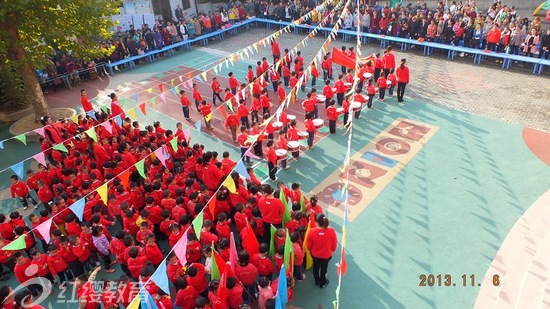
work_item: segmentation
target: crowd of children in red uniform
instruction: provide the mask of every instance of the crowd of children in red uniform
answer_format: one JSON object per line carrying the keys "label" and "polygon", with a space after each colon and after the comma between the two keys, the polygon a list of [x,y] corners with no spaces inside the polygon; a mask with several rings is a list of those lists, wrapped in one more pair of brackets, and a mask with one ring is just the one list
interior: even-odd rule
{"label": "crowd of children in red uniform", "polygon": [[[125,273],[117,283],[106,280],[98,299],[92,292],[80,291],[87,304],[84,308],[97,308],[99,299],[105,308],[115,308],[119,302],[127,306],[138,291],[137,283],[142,282],[161,308],[171,308],[175,305],[184,308],[235,308],[260,298],[260,308],[272,308],[278,280],[271,281],[282,264],[281,256],[287,231],[282,228],[283,205],[278,196],[281,189],[293,202],[293,220],[286,225],[295,251],[296,278],[299,282],[305,277],[300,267],[303,262],[302,242],[307,223],[307,213],[323,213],[315,199],[304,207],[300,186],[294,183],[291,189],[280,183],[276,191],[269,185],[261,185],[250,168],[246,186],[237,173],[230,173],[237,162],[230,159],[226,151],[220,160],[217,152],[205,151],[200,144],[189,145],[179,123],[175,132],[163,129],[159,122],[142,130],[137,122],[126,117],[121,127],[112,120],[112,134],[102,126],[96,126],[97,142],[84,136],[82,132],[108,119],[109,115],[100,112],[96,114],[97,121],[89,117],[79,119],[79,123],[63,122],[56,128],[63,137],[72,136],[65,144],[69,153],[49,149],[45,154],[51,162],[47,166],[39,165],[38,171],[28,170],[26,183],[14,176],[11,190],[21,197],[28,196],[27,187],[35,191],[44,208],[38,215],[32,214],[28,225],[17,211],[11,212],[9,222],[4,215],[0,215],[0,248],[53,217],[50,243],[46,243],[41,235],[34,230],[25,239],[27,248],[19,252],[0,250],[0,263],[12,270],[21,284],[35,277],[44,278],[58,286],[66,281],[85,280],[84,274],[103,263],[106,272],[113,272],[117,263]],[[231,229],[235,231],[239,245],[239,261],[235,273],[227,279],[227,300],[222,305],[217,295],[218,281],[207,281],[213,242],[215,248],[227,262]],[[164,261],[165,253],[158,246],[159,241],[167,241],[172,248],[184,234],[188,239],[186,258],[190,264],[183,266],[174,254],[168,255],[168,275],[176,290],[173,299],[149,280],[155,268]],[[66,207],[83,197],[87,199],[82,222]],[[202,210],[204,214],[204,222],[199,241],[189,224]],[[279,228],[274,240],[277,247],[277,254],[271,258],[267,254],[271,224]],[[164,166],[150,154],[159,147],[164,147],[170,158]],[[105,205],[94,190],[109,180],[108,201]],[[226,177],[234,177],[237,193],[230,193],[226,187],[218,188]],[[133,165],[144,157],[146,178],[142,179]],[[43,288],[39,285],[32,285],[28,289],[37,297]],[[177,151],[165,146],[174,138],[178,139]],[[253,247],[245,237],[256,237],[261,245]],[[36,274],[26,271],[31,264],[39,266]],[[49,148],[51,141],[44,137],[41,141],[44,149]],[[206,202],[216,193],[215,209]],[[292,273],[288,279],[290,292],[293,285]],[[11,308],[9,302],[3,308]]]}

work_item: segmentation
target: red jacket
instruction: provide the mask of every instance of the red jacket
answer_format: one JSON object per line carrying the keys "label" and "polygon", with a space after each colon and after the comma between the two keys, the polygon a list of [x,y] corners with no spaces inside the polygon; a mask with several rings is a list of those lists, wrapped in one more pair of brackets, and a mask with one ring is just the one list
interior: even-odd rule
{"label": "red jacket", "polygon": [[227,289],[227,297],[226,299],[229,306],[229,308],[237,308],[241,305],[243,304],[243,288],[241,285],[237,284],[231,289]]}
{"label": "red jacket", "polygon": [[401,83],[409,83],[409,68],[405,66],[402,69],[400,65],[400,67],[398,67],[396,71],[397,81]]}
{"label": "red jacket", "polygon": [[231,114],[226,118],[225,125],[227,127],[237,127],[239,124],[239,120],[236,114]]}
{"label": "red jacket", "polygon": [[387,82],[386,78],[382,77],[378,77],[380,78],[377,80],[378,87],[384,89],[388,88]]}
{"label": "red jacket", "polygon": [[329,106],[326,110],[326,113],[329,120],[333,121],[337,121],[338,119],[338,114],[336,108],[332,105],[333,106]]}
{"label": "red jacket", "polygon": [[20,283],[23,283],[37,276],[34,275],[36,274],[27,274],[26,270],[31,264],[31,260],[27,258],[25,258],[23,264],[21,265],[16,264],[14,268],[14,273],[16,277]]}
{"label": "red jacket", "polygon": [[278,199],[265,197],[261,197],[258,203],[258,207],[260,210],[263,219],[265,223],[272,224],[281,224],[283,215],[285,210],[282,202]]}
{"label": "red jacket", "polygon": [[396,64],[395,57],[396,56],[392,53],[389,52],[385,54],[382,59],[383,59],[384,65],[384,69],[390,69],[395,68]]}
{"label": "red jacket", "polygon": [[234,77],[233,76],[229,78],[229,84],[230,88],[237,88],[239,83],[238,84],[238,80]]}
{"label": "red jacket", "polygon": [[281,54],[280,49],[278,42],[273,42],[271,48],[273,56],[274,55],[279,55]]}
{"label": "red jacket", "polygon": [[180,98],[180,102],[182,106],[188,106],[190,105],[190,101],[189,100],[185,95],[181,95]]}
{"label": "red jacket", "polygon": [[199,293],[202,293],[207,288],[208,284],[206,277],[205,266],[199,263],[193,263],[190,265],[196,267],[198,271],[196,276],[194,277],[186,276],[186,279],[189,285],[194,287]]}
{"label": "red jacket", "polygon": [[72,246],[72,253],[77,257],[80,262],[84,262],[89,258],[91,254],[90,251],[89,246],[88,244],[81,241],[81,243],[77,246]]}
{"label": "red jacket", "polygon": [[274,273],[275,271],[272,261],[267,256],[263,258],[260,257],[259,254],[255,254],[251,257],[250,261],[257,269],[259,274],[262,276],[266,276]]}
{"label": "red jacket", "polygon": [[245,266],[237,265],[235,268],[235,274],[238,279],[242,282],[242,284],[246,286],[254,284],[258,275],[258,270],[256,266],[252,264],[249,263],[249,264]]}
{"label": "red jacket", "polygon": [[24,182],[20,181],[15,182],[17,183],[12,184],[10,188],[11,196],[12,198],[19,197],[24,197],[30,194],[27,186]]}
{"label": "red jacket", "polygon": [[179,260],[176,260],[176,264],[174,264],[168,263],[167,268],[167,274],[170,281],[170,282],[175,283],[176,280],[182,276],[182,269],[183,267]]}
{"label": "red jacket", "polygon": [[329,227],[325,229],[315,228],[311,229],[308,235],[307,242],[307,248],[311,253],[313,257],[325,259],[331,257],[337,247],[337,238],[334,228]]}
{"label": "red jacket", "polygon": [[199,297],[199,294],[196,289],[192,286],[188,286],[184,289],[182,289],[177,292],[175,303],[176,306],[180,306],[183,309],[191,309],[195,308],[195,299]]}
{"label": "red jacket", "polygon": [[209,190],[213,190],[213,191],[217,189],[220,183],[223,176],[223,172],[217,167],[213,164],[212,163],[205,165],[203,169],[203,181],[206,185]]}
{"label": "red jacket", "polygon": [[203,100],[202,96],[197,89],[194,89],[192,95],[192,96],[195,101],[202,102]]}
{"label": "red jacket", "polygon": [[331,86],[329,85],[325,85],[322,92],[325,97],[331,99],[329,98],[333,98],[334,94],[334,93]]}
{"label": "red jacket", "polygon": [[55,276],[59,273],[64,271],[68,268],[68,264],[67,263],[63,258],[63,257],[59,252],[57,255],[53,256],[49,255],[48,257],[47,255],[47,261],[49,268],[50,273],[54,276]]}
{"label": "red jacket", "polygon": [[306,131],[315,133],[317,129],[316,128],[311,119],[306,119],[305,122]]}
{"label": "red jacket", "polygon": [[36,265],[37,266],[37,270],[36,275],[43,277],[48,275],[50,273],[46,254],[41,254],[39,259],[37,260],[33,259],[31,262],[32,265]]}
{"label": "red jacket", "polygon": [[148,260],[154,265],[158,265],[162,262],[164,258],[163,254],[156,244],[152,245],[154,246],[144,246],[145,252]]}
{"label": "red jacket", "polygon": [[140,274],[142,268],[146,267],[147,260],[148,260],[146,256],[139,256],[138,254],[138,257],[134,259],[130,257],[127,261],[128,269],[133,277],[137,278],[141,275]]}
{"label": "red jacket", "polygon": [[336,88],[336,92],[339,94],[341,94],[345,93],[346,89],[343,81],[341,80],[339,80],[335,82],[334,87]]}

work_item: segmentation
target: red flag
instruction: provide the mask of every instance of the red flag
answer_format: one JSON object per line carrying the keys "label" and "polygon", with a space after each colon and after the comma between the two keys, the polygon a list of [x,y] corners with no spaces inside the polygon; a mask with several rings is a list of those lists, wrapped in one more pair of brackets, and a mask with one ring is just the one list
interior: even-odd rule
{"label": "red flag", "polygon": [[227,119],[228,115],[224,107],[222,107],[219,109],[224,117],[224,119]]}
{"label": "red flag", "polygon": [[163,85],[162,84],[158,84],[158,87],[161,93],[163,92]]}
{"label": "red flag", "polygon": [[214,258],[218,268],[220,274],[223,274],[226,270],[226,261],[219,255],[217,251],[213,249],[212,251],[213,257]]}
{"label": "red flag", "polygon": [[128,188],[128,186],[130,174],[129,170],[125,170],[119,177],[120,180],[124,188]]}
{"label": "red flag", "polygon": [[138,105],[140,109],[144,116],[145,114],[146,116],[146,108],[145,103],[140,104]]}
{"label": "red flag", "polygon": [[355,69],[356,59],[347,55],[342,51],[334,47],[333,48],[332,55],[332,59],[334,63],[344,66],[351,69]]}
{"label": "red flag", "polygon": [[340,263],[337,267],[336,271],[338,276],[342,275],[344,277],[347,271],[347,263],[345,257],[345,251],[342,251],[342,254]]}
{"label": "red flag", "polygon": [[227,283],[227,278],[228,274],[225,270],[221,275],[220,281],[217,292],[219,300],[220,300],[221,304],[220,308],[224,307],[227,301],[227,297],[228,289],[226,285]]}
{"label": "red flag", "polygon": [[243,246],[250,255],[254,254],[259,253],[259,243],[253,230],[247,220],[247,222],[245,234],[245,242]]}
{"label": "red flag", "polygon": [[217,197],[215,193],[214,195],[208,204],[209,209],[211,214],[212,214],[212,218],[215,220],[217,218],[216,213],[216,209]]}

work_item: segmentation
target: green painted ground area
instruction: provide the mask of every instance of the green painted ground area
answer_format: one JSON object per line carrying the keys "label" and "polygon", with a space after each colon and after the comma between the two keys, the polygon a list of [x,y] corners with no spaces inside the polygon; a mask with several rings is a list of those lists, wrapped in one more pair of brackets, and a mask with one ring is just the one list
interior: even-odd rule
{"label": "green painted ground area", "polygon": [[[550,172],[550,168],[538,160],[526,147],[522,138],[522,127],[438,107],[423,102],[411,101],[398,105],[395,99],[388,99],[385,103],[375,102],[375,109],[363,113],[361,119],[355,122],[352,154],[361,149],[399,116],[437,126],[439,130],[417,155],[412,159],[357,219],[349,224],[347,250],[348,273],[343,279],[341,293],[341,308],[472,308],[477,295],[479,287],[419,287],[420,274],[451,274],[457,282],[463,274],[481,279],[512,225],[539,196],[550,187],[550,178],[541,176]],[[347,138],[340,127],[337,134],[328,136],[319,142],[314,149],[303,154],[298,162],[292,162],[291,168],[278,173],[279,179],[285,182],[300,182],[304,191],[309,192],[341,166],[346,150]],[[316,308],[319,303],[325,308],[331,308],[337,281],[334,264],[340,258],[335,255],[329,267],[330,283],[324,290],[314,287],[311,271],[305,281],[296,285],[293,305],[302,308]],[[147,65],[123,74],[124,81],[134,82],[184,64],[198,69],[220,57],[193,50],[185,56],[159,61],[154,65]],[[10,141],[1,152],[0,167],[4,168],[37,152],[38,145],[32,144],[26,147]],[[206,134],[199,135],[193,128],[191,135],[193,142],[203,143],[208,149],[229,150],[234,158],[239,155],[236,148]],[[160,119],[165,127],[175,127],[176,119],[150,108],[146,117],[137,112],[140,123],[148,123]],[[16,205],[10,200],[0,202],[2,212],[9,212]],[[59,305],[51,298],[44,308],[74,308],[74,305]],[[6,188],[10,172],[0,174],[0,188]],[[260,164],[255,174],[261,179],[267,175],[265,164]],[[333,226],[339,231],[342,219],[329,214]],[[245,71],[247,63],[240,61],[233,70]],[[7,136],[5,127],[0,127],[0,139]],[[116,278],[121,274],[117,273],[101,277]]]}

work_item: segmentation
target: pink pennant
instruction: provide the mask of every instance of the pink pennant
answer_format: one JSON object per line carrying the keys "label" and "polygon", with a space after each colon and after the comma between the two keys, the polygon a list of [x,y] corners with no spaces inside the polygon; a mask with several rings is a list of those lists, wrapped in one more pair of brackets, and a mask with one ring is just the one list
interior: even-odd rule
{"label": "pink pennant", "polygon": [[247,151],[245,152],[245,156],[247,156],[251,158],[257,159],[261,159],[259,157],[254,154],[253,155],[252,148],[253,147],[249,147]]}
{"label": "pink pennant", "polygon": [[229,260],[231,268],[235,273],[236,264],[237,264],[238,255],[235,242],[233,233],[231,231],[230,244],[230,252]]}
{"label": "pink pennant", "polygon": [[41,128],[38,128],[34,130],[33,131],[38,134],[42,136],[43,137],[45,137],[44,129],[45,131],[44,127],[39,127]]}
{"label": "pink pennant", "polygon": [[187,242],[187,230],[176,244],[175,244],[173,249],[175,254],[178,258],[183,266],[187,264],[186,256]]}
{"label": "pink pennant", "polygon": [[43,152],[41,152],[33,156],[33,157],[36,161],[44,166],[47,166],[45,159],[45,156]]}
{"label": "pink pennant", "polygon": [[50,218],[42,223],[36,227],[36,229],[42,236],[46,242],[47,243],[51,242],[50,241],[50,233],[52,222],[52,218]]}
{"label": "pink pennant", "polygon": [[181,75],[177,78],[179,78],[180,83],[183,83],[183,75]]}
{"label": "pink pennant", "polygon": [[186,141],[189,141],[190,137],[190,133],[191,131],[189,127],[188,129],[187,129],[182,133],[184,133],[184,137]]}
{"label": "pink pennant", "polygon": [[166,160],[164,156],[163,148],[158,148],[158,149],[154,151],[155,155],[159,161],[160,161],[162,165],[166,167]]}
{"label": "pink pennant", "polygon": [[111,135],[112,133],[112,124],[108,121],[106,121],[101,124]]}
{"label": "pink pennant", "polygon": [[193,83],[192,80],[188,80],[186,83],[187,88],[191,90],[192,90]]}
{"label": "pink pennant", "polygon": [[166,102],[166,93],[164,92],[160,94],[160,97],[165,104]]}

